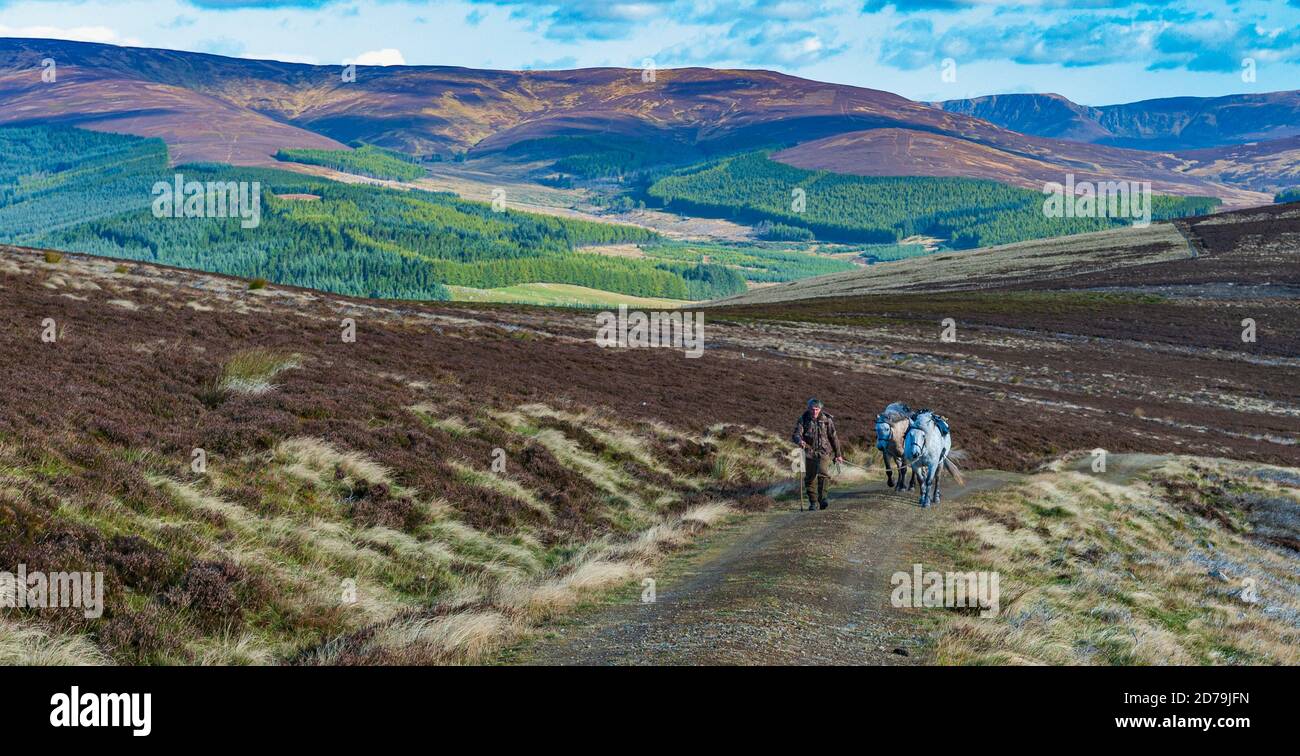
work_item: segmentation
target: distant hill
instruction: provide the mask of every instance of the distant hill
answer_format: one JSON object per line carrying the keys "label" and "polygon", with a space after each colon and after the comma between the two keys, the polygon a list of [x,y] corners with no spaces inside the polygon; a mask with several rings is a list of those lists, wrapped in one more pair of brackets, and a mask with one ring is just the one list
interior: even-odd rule
{"label": "distant hill", "polygon": [[[986,151],[993,166],[1038,160],[1054,175],[1087,170],[1113,176],[1148,175],[1166,191],[1220,197],[1230,206],[1266,203],[1272,196],[1248,194],[1210,175],[1173,176],[1183,165],[1179,158],[1016,132],[975,116],[934,107],[879,90],[817,82],[768,71],[691,68],[661,70],[648,82],[637,69],[602,68],[567,71],[490,71],[442,66],[361,67],[354,82],[343,82],[342,68],[239,59],[196,53],[39,39],[0,39],[0,124],[56,123],[163,138],[174,162],[203,160],[270,166],[278,149],[337,149],[359,141],[425,157],[473,157],[504,153],[517,145],[583,135],[601,143],[666,160],[686,161],[758,148],[788,147],[843,134],[890,128],[940,135]],[[919,175],[984,176],[989,167],[966,162],[968,152],[956,151],[950,161]],[[57,82],[43,83],[41,60],[56,60]]]}
{"label": "distant hill", "polygon": [[[931,176],[981,178],[1039,191],[1047,181],[1060,181],[1065,173],[1073,174],[1078,181],[1150,181],[1155,192],[1179,195],[1208,195],[1220,198],[1229,206],[1248,206],[1260,203],[1254,186],[1250,190],[1214,183],[1216,176],[1186,171],[1187,162],[1184,157],[1105,148],[1081,144],[1052,156],[1035,156],[934,133],[904,129],[874,129],[842,134],[803,143],[774,154],[772,159],[801,168],[867,176]],[[1241,170],[1248,170],[1250,165],[1242,161]]]}
{"label": "distant hill", "polygon": [[935,105],[947,112],[976,117],[1024,134],[1153,151],[1173,151],[1226,146],[1300,136],[1300,90],[1255,94],[1246,94],[1217,97],[1185,97],[1154,99],[1131,103],[1094,107],[1077,104],[1057,94],[1008,94],[939,102]]}

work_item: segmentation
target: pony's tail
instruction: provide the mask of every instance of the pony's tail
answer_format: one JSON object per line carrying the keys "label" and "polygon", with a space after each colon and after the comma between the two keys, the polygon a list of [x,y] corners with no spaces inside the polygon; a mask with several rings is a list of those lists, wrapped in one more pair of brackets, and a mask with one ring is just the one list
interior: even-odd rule
{"label": "pony's tail", "polygon": [[964,477],[958,467],[952,459],[951,454],[945,457],[943,465],[959,486],[965,486],[965,482]]}

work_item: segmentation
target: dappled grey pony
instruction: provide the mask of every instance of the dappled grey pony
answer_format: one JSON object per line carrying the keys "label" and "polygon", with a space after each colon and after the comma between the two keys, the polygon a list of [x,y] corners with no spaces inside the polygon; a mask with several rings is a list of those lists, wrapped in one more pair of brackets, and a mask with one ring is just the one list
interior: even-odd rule
{"label": "dappled grey pony", "polygon": [[[876,447],[882,454],[887,480],[887,485],[901,492],[906,478],[906,469],[904,465],[904,446],[906,432],[910,425],[912,412],[906,404],[901,402],[894,402],[889,405],[876,418],[875,427],[877,439]],[[896,486],[894,480],[894,466],[898,471],[898,481]],[[915,473],[911,484],[915,486]]]}
{"label": "dappled grey pony", "polygon": [[931,503],[937,504],[941,503],[940,482],[941,468],[947,469],[959,485],[965,485],[960,471],[951,459],[952,445],[950,430],[945,420],[928,409],[921,409],[916,412],[907,431],[904,446],[904,456],[907,465],[913,469],[913,481],[923,467],[925,471],[921,480],[920,507],[929,507]]}

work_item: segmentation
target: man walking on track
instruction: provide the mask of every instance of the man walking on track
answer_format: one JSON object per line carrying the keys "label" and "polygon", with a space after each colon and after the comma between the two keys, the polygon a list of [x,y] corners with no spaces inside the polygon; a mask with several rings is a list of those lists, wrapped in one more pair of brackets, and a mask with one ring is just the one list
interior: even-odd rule
{"label": "man walking on track", "polygon": [[822,402],[814,397],[808,401],[806,410],[796,424],[792,439],[804,452],[805,462],[804,486],[810,510],[827,508],[826,489],[832,461],[839,463],[843,460],[832,417],[824,411]]}

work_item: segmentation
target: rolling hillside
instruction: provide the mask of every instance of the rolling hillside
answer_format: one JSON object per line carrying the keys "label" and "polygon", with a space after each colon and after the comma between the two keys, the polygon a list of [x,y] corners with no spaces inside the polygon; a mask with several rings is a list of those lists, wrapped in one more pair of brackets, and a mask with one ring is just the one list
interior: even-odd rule
{"label": "rolling hillside", "polygon": [[[284,171],[209,163],[168,168],[166,148],[160,141],[63,127],[0,128],[0,239],[104,256],[149,261],[355,295],[388,298],[445,299],[448,285],[489,289],[531,283],[571,284],[637,296],[676,299],[707,299],[744,290],[744,279],[732,269],[702,263],[700,257],[648,259],[596,255],[581,248],[611,244],[657,242],[658,234],[640,227],[502,210],[445,193],[341,183]],[[243,209],[258,212],[243,216],[159,217],[150,207],[157,181],[168,187],[179,180],[199,191],[198,200],[220,198],[225,209],[226,195],[203,186],[243,184]]]}
{"label": "rolling hillside", "polygon": [[[1159,168],[1137,161],[1121,166],[1102,166],[1096,163],[1082,163],[1063,168],[1059,162],[1005,151],[979,143],[928,132],[905,129],[874,129],[846,133],[802,143],[773,154],[773,159],[799,168],[834,171],[864,176],[921,176],[982,178],[1040,191],[1046,182],[1061,182],[1064,171],[1073,174],[1077,181],[1150,181],[1154,192],[1185,195],[1207,194],[1203,181],[1232,178],[1231,187],[1221,187],[1209,193],[1232,207],[1259,205],[1268,186],[1295,174],[1294,164],[1274,164],[1288,157],[1271,149],[1261,158],[1238,146],[1230,156],[1223,153],[1230,148],[1183,154],[1183,165]],[[1200,160],[1189,170],[1185,161]]]}
{"label": "rolling hillside", "polygon": [[1179,153],[1190,162],[1189,173],[1212,177],[1257,191],[1276,192],[1300,187],[1300,136],[1271,141],[1218,147]]}
{"label": "rolling hillside", "polygon": [[[358,667],[391,667],[416,685],[442,682],[439,666],[870,666],[903,673],[853,705],[929,734],[951,707],[913,666],[1150,667],[1061,676],[1029,691],[1008,672],[971,670],[984,684],[958,720],[999,724],[1017,742],[1204,738],[1212,730],[1286,730],[1284,672],[1246,667],[1300,666],[1300,88],[1300,60],[1300,0],[1100,2],[677,0],[183,0],[165,5],[107,0],[0,0],[0,668],[9,667],[4,723],[56,739],[250,743],[246,718],[295,747],[408,730],[426,735],[474,689],[458,683],[413,695],[358,684]],[[614,716],[591,712],[548,681],[539,694],[479,708],[481,722],[530,734],[651,711],[623,689],[599,696]],[[197,667],[278,667],[255,673]]]}
{"label": "rolling hillside", "polygon": [[[1093,231],[1130,222],[1131,218],[1045,216],[1042,191],[1018,188],[999,182],[958,177],[901,176],[859,177],[836,172],[802,170],[776,161],[763,152],[753,152],[675,171],[648,187],[648,195],[673,210],[754,222],[776,222],[792,229],[808,229],[821,239],[892,244],[917,235],[942,237],[948,246],[957,249]],[[1147,208],[1155,219],[1205,214],[1217,208],[1217,199],[1202,197],[1175,197],[1154,193]]]}
{"label": "rolling hillside", "polygon": [[[329,149],[360,141],[424,156],[483,155],[498,153],[524,142],[583,134],[684,160],[762,147],[782,147],[844,133],[883,128],[916,130],[966,141],[1002,154],[1005,161],[1036,160],[1054,166],[1057,174],[1086,169],[1118,176],[1140,173],[1155,181],[1187,185],[1186,193],[1216,196],[1233,206],[1264,201],[1207,176],[1180,176],[1184,162],[1173,156],[1025,135],[964,114],[951,113],[878,90],[816,82],[771,72],[689,68],[658,71],[655,82],[643,82],[638,70],[606,68],[569,71],[510,72],[424,66],[363,68],[352,83],[341,81],[341,68],[225,58],[211,55],[49,40],[0,39],[0,124],[60,123],[160,137],[170,145],[173,161],[209,160],[267,166],[278,149]],[[42,83],[40,61],[49,56],[58,61],[58,81]]]}
{"label": "rolling hillside", "polygon": [[861,270],[804,279],[741,294],[710,304],[726,306],[769,306],[796,301],[856,297],[906,292],[966,291],[1013,288],[1047,289],[1136,288],[1169,287],[1176,291],[1243,287],[1238,291],[1274,292],[1283,297],[1293,297],[1300,288],[1300,202],[1155,224],[1145,228],[1127,228],[933,255],[921,261],[909,260],[876,264]]}

